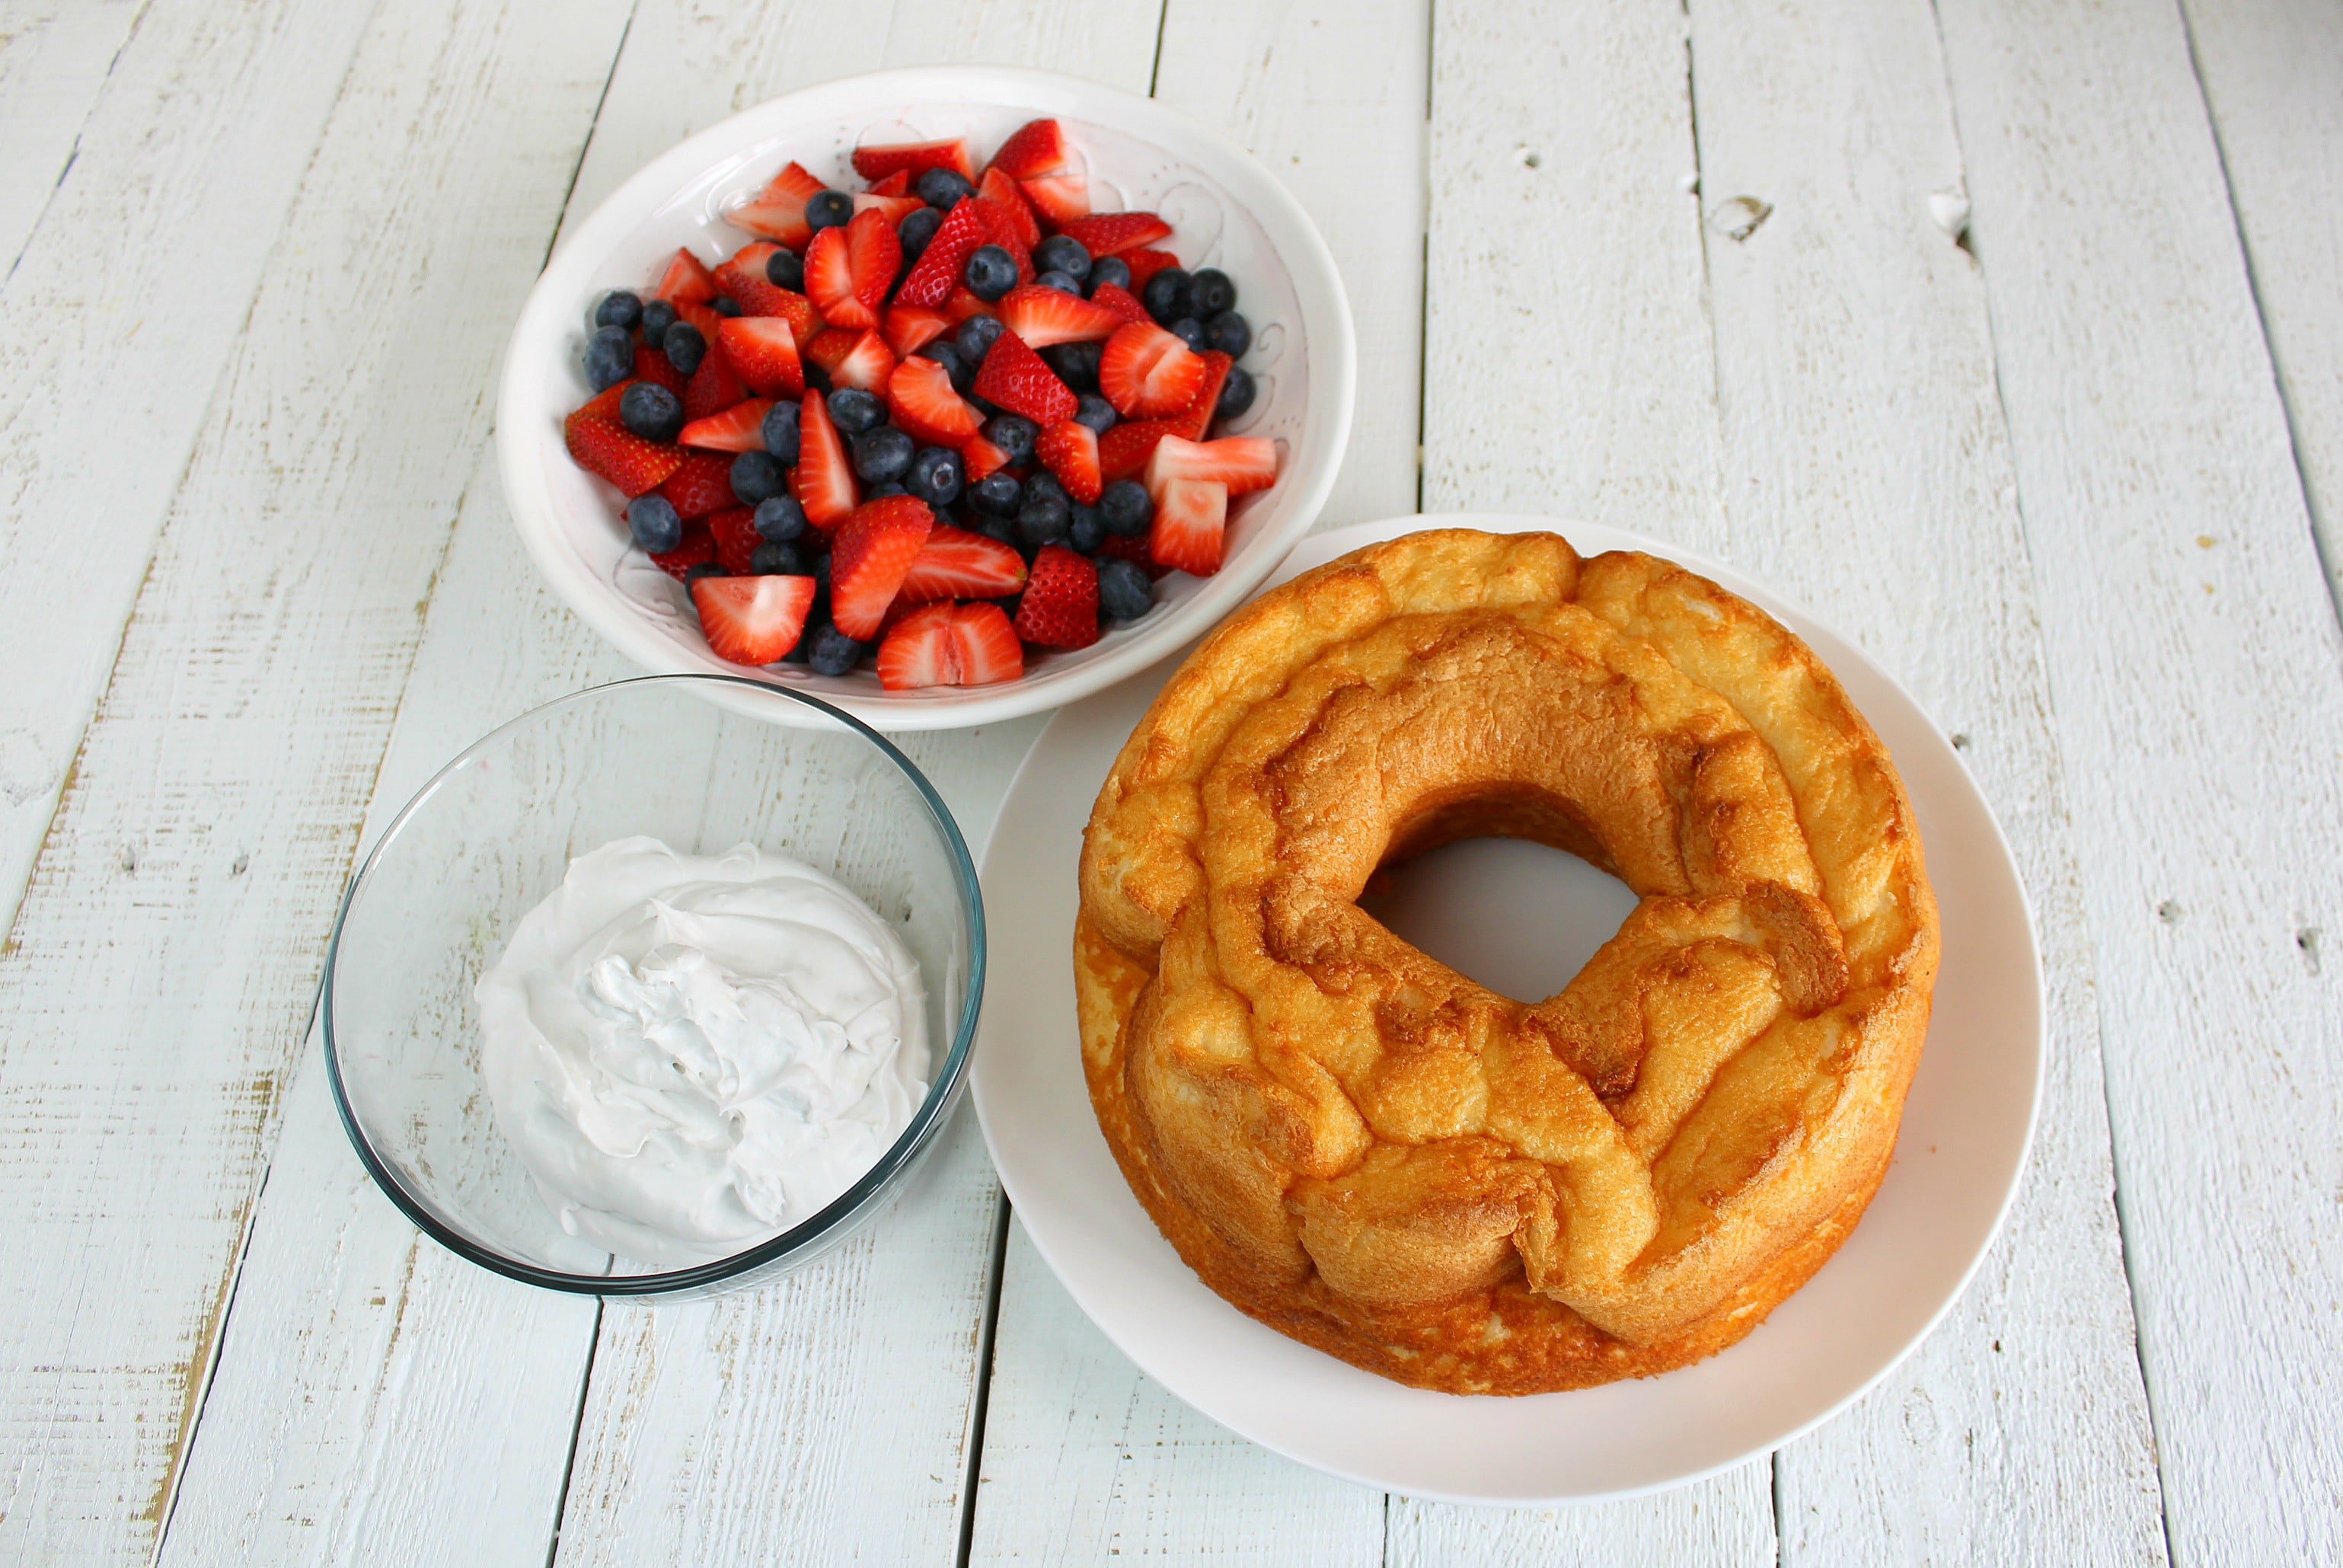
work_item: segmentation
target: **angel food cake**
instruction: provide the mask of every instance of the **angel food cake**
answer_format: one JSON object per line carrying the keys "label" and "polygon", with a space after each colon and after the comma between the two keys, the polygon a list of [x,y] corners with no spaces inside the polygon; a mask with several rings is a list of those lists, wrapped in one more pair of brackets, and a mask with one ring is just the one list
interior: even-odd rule
{"label": "angel food cake", "polygon": [[[1262,598],[1201,645],[1165,688],[1118,756],[1086,828],[1074,957],[1084,1070],[1100,1124],[1132,1190],[1183,1259],[1221,1296],[1282,1332],[1400,1382],[1453,1392],[1530,1393],[1662,1372],[1732,1345],[1825,1262],[1854,1227],[1885,1173],[1927,1022],[1939,934],[1912,809],[1885,748],[1821,661],[1765,612],[1664,559],[1621,552],[1583,559],[1560,537],[1433,530],[1355,552]],[[1499,996],[1403,942],[1355,902],[1375,871],[1445,842],[1496,835],[1562,847],[1620,878],[1641,902],[1564,990],[1538,1001]]]}

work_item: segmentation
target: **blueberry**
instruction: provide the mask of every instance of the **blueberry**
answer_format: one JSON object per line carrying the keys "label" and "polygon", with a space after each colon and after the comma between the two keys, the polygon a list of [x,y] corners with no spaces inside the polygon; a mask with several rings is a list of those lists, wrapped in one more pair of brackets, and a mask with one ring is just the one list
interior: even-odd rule
{"label": "blueberry", "polygon": [[997,518],[1014,518],[1021,498],[1021,487],[1013,476],[998,470],[967,487],[968,504],[975,512]]}
{"label": "blueberry", "polygon": [[761,438],[766,450],[784,466],[794,466],[799,462],[801,436],[801,410],[799,403],[785,400],[776,402],[765,416],[761,428]]}
{"label": "blueberry", "polygon": [[915,354],[929,359],[943,367],[957,389],[963,387],[972,379],[972,373],[950,338],[939,338],[922,346]]}
{"label": "blueberry", "polygon": [[1128,264],[1117,256],[1097,259],[1092,264],[1086,281],[1092,298],[1101,287],[1110,284],[1129,290],[1131,276]]}
{"label": "blueberry", "polygon": [[1152,604],[1152,588],[1146,570],[1135,562],[1111,558],[1097,564],[1100,618],[1108,621],[1132,621],[1145,615]]}
{"label": "blueberry", "polygon": [[815,605],[826,618],[830,589],[831,557],[828,554],[822,554],[816,558],[809,574],[815,579],[816,590]]}
{"label": "blueberry", "polygon": [[847,675],[860,663],[866,650],[865,644],[843,633],[833,624],[825,622],[813,636],[809,658],[809,667],[818,674],[834,677]]}
{"label": "blueberry", "polygon": [[1200,317],[1208,317],[1233,308],[1237,296],[1235,285],[1226,273],[1217,268],[1204,268],[1194,273],[1189,282],[1192,312]]}
{"label": "blueberry", "polygon": [[915,194],[940,216],[949,212],[960,200],[975,194],[975,186],[955,170],[935,166],[920,173],[912,187]]}
{"label": "blueberry", "polygon": [[994,343],[1006,328],[999,319],[990,315],[976,315],[961,324],[955,337],[955,345],[962,359],[971,366],[980,366]]}
{"label": "blueberry", "polygon": [[1071,507],[1071,498],[1056,477],[1046,470],[1041,470],[1029,477],[1024,483],[1024,497],[1029,501],[1038,496],[1052,498]]}
{"label": "blueberry", "polygon": [[1089,249],[1071,236],[1058,235],[1042,240],[1031,252],[1033,266],[1039,270],[1061,272],[1079,281],[1089,276],[1093,264]]}
{"label": "blueberry", "polygon": [[909,494],[908,488],[900,480],[890,479],[867,485],[862,491],[862,498],[866,500]]}
{"label": "blueberry", "polygon": [[690,585],[705,578],[720,578],[728,575],[720,563],[713,560],[708,560],[696,563],[688,568],[683,580],[688,590]]}
{"label": "blueberry", "polygon": [[642,306],[640,326],[644,341],[656,348],[662,343],[667,330],[679,319],[671,304],[664,299],[651,299]]}
{"label": "blueberry", "polygon": [[804,286],[804,269],[802,256],[788,249],[778,249],[766,259],[765,269],[768,281],[777,286],[801,293]]}
{"label": "blueberry", "polygon": [[637,497],[628,504],[625,516],[634,541],[648,552],[659,553],[676,548],[681,540],[682,522],[673,504],[662,496],[650,493]]}
{"label": "blueberry", "polygon": [[1245,350],[1252,347],[1252,324],[1232,310],[1224,310],[1204,324],[1204,347],[1216,348],[1232,359],[1243,359]]}
{"label": "blueberry", "polygon": [[1088,427],[1095,433],[1102,435],[1119,422],[1119,416],[1110,402],[1095,393],[1083,393],[1078,399],[1075,421]]}
{"label": "blueberry", "polygon": [[1094,555],[1106,539],[1107,532],[1102,519],[1094,507],[1076,504],[1071,509],[1071,521],[1069,532],[1069,545],[1077,552],[1085,555]]}
{"label": "blueberry", "polygon": [[989,419],[980,430],[983,438],[1002,451],[1009,464],[1022,466],[1031,460],[1038,430],[1033,422],[1020,416],[1002,414]]}
{"label": "blueberry", "polygon": [[933,508],[941,508],[957,499],[962,490],[963,472],[960,456],[948,447],[930,447],[919,450],[913,457],[905,481],[908,491]]}
{"label": "blueberry", "polygon": [[736,318],[743,314],[742,307],[738,301],[728,296],[718,296],[711,303],[711,307],[720,317]]}
{"label": "blueberry", "polygon": [[1142,303],[1152,317],[1160,324],[1165,325],[1192,314],[1191,280],[1186,271],[1175,266],[1167,266],[1156,272],[1149,278],[1141,296]]}
{"label": "blueberry", "polygon": [[1206,347],[1204,327],[1194,317],[1182,317],[1168,324],[1166,329],[1177,337],[1192,350],[1201,351]]}
{"label": "blueberry", "polygon": [[759,536],[765,540],[779,543],[795,542],[805,534],[809,526],[799,503],[792,498],[784,495],[769,498],[756,505],[754,525]]}
{"label": "blueberry", "polygon": [[633,374],[633,347],[628,332],[623,327],[612,326],[598,327],[589,338],[585,357],[585,369],[589,383],[598,393],[628,378]]}
{"label": "blueberry", "polygon": [[1029,481],[1026,494],[1016,518],[1016,533],[1021,546],[1036,549],[1044,545],[1064,541],[1070,534],[1072,520],[1071,506],[1062,495],[1036,494],[1036,487]]}
{"label": "blueberry", "polygon": [[1220,419],[1230,419],[1241,416],[1252,406],[1256,391],[1253,377],[1242,367],[1231,367],[1215,405],[1214,417]]}
{"label": "blueberry", "polygon": [[1079,393],[1095,389],[1098,385],[1098,373],[1103,345],[1093,341],[1058,344],[1041,351],[1041,357],[1058,374],[1070,388]]}
{"label": "blueberry", "polygon": [[761,541],[753,549],[750,558],[750,571],[756,575],[803,575],[806,566],[803,553],[798,545],[784,542]]}
{"label": "blueberry", "polygon": [[827,410],[832,422],[840,432],[850,436],[858,435],[876,427],[885,420],[886,407],[874,394],[859,388],[847,387],[832,390],[827,396]]}
{"label": "blueberry", "polygon": [[620,421],[628,429],[649,441],[674,442],[685,423],[681,402],[666,387],[655,382],[639,381],[628,387],[623,394],[619,407]]}
{"label": "blueberry", "polygon": [[687,322],[679,321],[668,328],[661,340],[661,349],[679,374],[689,377],[695,373],[703,359],[707,347],[706,340],[699,329]]}
{"label": "blueberry", "polygon": [[753,507],[784,494],[786,484],[782,466],[769,453],[761,449],[740,452],[733,460],[729,473],[730,487],[735,497],[742,504]]}
{"label": "blueberry", "polygon": [[1022,549],[1013,518],[993,516],[980,519],[977,530],[985,537]]}
{"label": "blueberry", "polygon": [[898,226],[897,234],[906,263],[915,259],[923,253],[940,223],[942,216],[930,207],[924,207],[908,215]]}
{"label": "blueberry", "polygon": [[1017,285],[1018,272],[1014,261],[1008,251],[1001,246],[988,244],[978,247],[970,253],[963,267],[963,281],[970,292],[980,299],[989,302],[1000,299]]}
{"label": "blueberry", "polygon": [[852,201],[846,194],[826,188],[807,200],[804,209],[804,218],[809,228],[815,231],[847,224],[853,216]]}
{"label": "blueberry", "polygon": [[1121,537],[1135,537],[1146,532],[1152,519],[1153,507],[1148,493],[1141,484],[1132,479],[1120,479],[1105,487],[1098,505],[1101,516],[1109,532]]}
{"label": "blueberry", "polygon": [[884,425],[865,430],[851,442],[852,463],[858,477],[873,485],[900,479],[909,468],[914,455],[914,443],[910,436],[892,427]]}
{"label": "blueberry", "polygon": [[641,320],[642,302],[638,295],[628,290],[620,289],[613,291],[603,298],[598,307],[593,318],[597,327],[613,327],[631,330]]}
{"label": "blueberry", "polygon": [[1057,270],[1041,272],[1033,281],[1039,286],[1052,288],[1081,298],[1082,291],[1080,282],[1070,274]]}

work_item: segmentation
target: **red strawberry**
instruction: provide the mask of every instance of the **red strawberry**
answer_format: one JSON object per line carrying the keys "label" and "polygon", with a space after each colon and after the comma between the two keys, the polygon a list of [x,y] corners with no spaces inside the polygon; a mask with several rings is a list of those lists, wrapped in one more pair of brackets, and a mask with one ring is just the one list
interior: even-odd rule
{"label": "red strawberry", "polygon": [[901,246],[885,213],[865,209],[842,227],[816,234],[807,252],[805,268],[808,297],[827,322],[844,327],[869,329],[880,325],[880,309],[901,266]]}
{"label": "red strawberry", "polygon": [[825,400],[818,391],[804,392],[801,406],[799,464],[791,471],[791,490],[812,525],[827,534],[845,522],[857,507],[858,498],[855,480],[842,437],[828,417]]}
{"label": "red strawberry", "polygon": [[752,574],[752,555],[761,538],[755,527],[753,508],[735,505],[718,510],[706,519],[716,547],[716,558],[729,576],[747,576]]}
{"label": "red strawberry", "polygon": [[960,448],[977,435],[982,422],[978,411],[957,394],[944,367],[931,359],[906,358],[892,369],[886,390],[892,423],[922,444]]}
{"label": "red strawberry", "polygon": [[634,361],[635,378],[655,382],[681,398],[688,382],[668,359],[663,351],[647,345],[639,344],[635,349]]}
{"label": "red strawberry", "polygon": [[877,330],[866,330],[856,336],[851,345],[828,371],[834,387],[860,388],[884,397],[897,360]]}
{"label": "red strawberry", "polygon": [[1226,377],[1233,361],[1230,356],[1216,350],[1206,350],[1201,355],[1205,366],[1205,371],[1196,392],[1184,409],[1168,417],[1166,421],[1179,436],[1191,441],[1201,441],[1212,420]]}
{"label": "red strawberry", "polygon": [[976,316],[991,314],[993,305],[981,299],[963,286],[955,286],[942,308],[956,326]]}
{"label": "red strawberry", "polygon": [[655,297],[678,305],[704,305],[715,297],[717,287],[708,267],[687,249],[679,248],[669,262],[654,293]]}
{"label": "red strawberry", "polygon": [[1165,267],[1180,266],[1179,257],[1167,251],[1141,247],[1123,253],[1121,257],[1131,272],[1131,291],[1134,294],[1143,293],[1146,283],[1155,273]]}
{"label": "red strawberry", "polygon": [[910,170],[899,169],[868,185],[866,194],[893,197],[910,194]]}
{"label": "red strawberry", "polygon": [[1020,188],[1045,225],[1057,227],[1088,215],[1091,210],[1086,177],[1080,174],[1069,172],[1049,176],[1020,180]]}
{"label": "red strawberry", "polygon": [[694,520],[685,525],[679,543],[675,549],[650,555],[649,558],[664,571],[679,580],[685,579],[691,567],[715,558],[716,548],[711,532],[704,521]]}
{"label": "red strawberry", "polygon": [[1005,327],[1034,349],[1073,341],[1096,341],[1110,337],[1123,321],[1113,310],[1056,288],[1039,285],[1025,285],[1013,288],[996,304],[995,311]]}
{"label": "red strawberry", "polygon": [[715,270],[714,277],[725,294],[741,305],[743,316],[789,317],[794,329],[803,321],[802,335],[809,336],[818,319],[810,304],[801,296],[769,282],[764,271],[763,256],[779,253],[779,246],[761,242],[745,248]]}
{"label": "red strawberry", "polygon": [[673,302],[679,319],[691,325],[699,331],[705,343],[711,345],[716,342],[719,324],[724,319],[708,305],[679,301]]}
{"label": "red strawberry", "polygon": [[1096,257],[1113,256],[1147,246],[1172,234],[1172,226],[1154,213],[1139,211],[1091,214],[1061,225],[1060,231],[1081,242]]}
{"label": "red strawberry", "polygon": [[708,356],[712,360],[721,355],[750,390],[767,397],[795,397],[804,390],[803,369],[795,334],[787,319],[779,317],[744,317],[723,321],[719,327],[718,351]]}
{"label": "red strawberry", "polygon": [[761,427],[765,416],[774,405],[770,399],[751,398],[739,403],[720,413],[692,421],[683,427],[678,442],[687,447],[738,453],[762,448]]}
{"label": "red strawberry", "polygon": [[879,213],[890,228],[899,227],[903,219],[927,204],[916,196],[880,196],[866,192],[856,194],[852,198],[854,212],[858,216],[867,211]]}
{"label": "red strawberry", "polygon": [[919,173],[940,167],[951,169],[974,183],[974,168],[964,139],[953,138],[920,143],[871,146],[857,148],[850,158],[856,172],[867,180],[880,180],[900,170],[915,180]]}
{"label": "red strawberry", "polygon": [[1006,466],[1009,458],[1008,453],[980,435],[970,439],[961,449],[966,483],[972,484]]}
{"label": "red strawberry", "polygon": [[612,418],[571,417],[565,424],[566,446],[578,465],[611,483],[630,498],[659,487],[686,462],[681,448],[643,439]]}
{"label": "red strawberry", "polygon": [[1022,641],[1047,647],[1078,648],[1093,643],[1099,638],[1097,571],[1093,561],[1061,545],[1044,545],[1036,556],[1012,626]]}
{"label": "red strawberry", "polygon": [[898,304],[890,307],[882,322],[882,332],[890,348],[900,358],[909,357],[920,347],[952,328],[954,324],[950,317],[937,308]]}
{"label": "red strawberry", "polygon": [[567,418],[571,422],[588,419],[618,420],[625,390],[632,382],[624,381],[607,388],[572,412]]}
{"label": "red strawberry", "polygon": [[1045,427],[1071,417],[1078,406],[1076,397],[1032,348],[1010,331],[1003,331],[989,350],[972,388],[979,397]]}
{"label": "red strawberry", "polygon": [[692,597],[710,648],[718,657],[738,664],[754,666],[772,663],[789,652],[800,636],[816,592],[816,580],[809,576],[735,576],[704,578],[691,585]]}
{"label": "red strawberry", "polygon": [[1160,500],[1166,484],[1179,479],[1220,482],[1232,496],[1263,488],[1274,482],[1279,466],[1275,444],[1266,437],[1227,437],[1205,444],[1169,435],[1156,445],[1145,470],[1145,484],[1151,495]]}
{"label": "red strawberry", "polygon": [[933,307],[943,306],[959,282],[967,256],[990,239],[990,232],[974,198],[964,198],[949,212],[897,291],[896,303]]}
{"label": "red strawberry", "polygon": [[682,460],[657,489],[675,506],[679,516],[687,519],[704,517],[738,503],[729,481],[734,454],[717,452],[696,451],[686,454]]}
{"label": "red strawberry", "polygon": [[1138,477],[1143,470],[1157,443],[1166,436],[1180,433],[1168,419],[1122,422],[1111,427],[1100,439],[1100,464],[1104,483]]}
{"label": "red strawberry", "polygon": [[1151,578],[1159,578],[1169,571],[1152,559],[1146,537],[1124,537],[1109,534],[1103,540],[1097,553],[1098,558],[1128,560],[1139,565],[1148,571]]}
{"label": "red strawberry", "polygon": [[940,524],[932,530],[899,587],[899,599],[915,603],[941,598],[993,598],[1016,594],[1023,588],[1028,575],[1021,555],[1011,546],[959,528]]}
{"label": "red strawberry", "polygon": [[1046,428],[1036,440],[1035,455],[1063,485],[1070,496],[1080,504],[1091,505],[1097,502],[1104,486],[1100,466],[1098,437],[1089,427],[1070,419]]}
{"label": "red strawberry", "polygon": [[793,161],[783,167],[755,197],[726,213],[727,220],[738,227],[800,251],[808,245],[812,233],[804,217],[804,203],[825,188],[823,184]]}
{"label": "red strawberry", "polygon": [[1007,613],[999,605],[980,602],[958,606],[953,611],[952,632],[956,684],[966,686],[987,684],[1021,678],[1023,672],[1023,648]]}
{"label": "red strawberry", "polygon": [[1039,224],[1029,203],[1013,178],[1003,173],[997,166],[988,169],[979,186],[979,196],[1004,210],[1009,216],[1020,242],[1028,251],[1040,243],[1041,236]]}
{"label": "red strawberry", "polygon": [[1216,572],[1222,562],[1228,494],[1226,487],[1213,481],[1175,478],[1164,482],[1149,538],[1150,552],[1162,565],[1202,577]]}
{"label": "red strawberry", "polygon": [[862,640],[874,637],[907,572],[933,528],[933,516],[926,503],[910,496],[889,496],[862,503],[837,533],[831,557],[830,592],[833,621],[844,634]]}
{"label": "red strawberry", "polygon": [[747,387],[721,347],[721,327],[717,337],[710,339],[709,348],[689,382],[682,400],[687,420],[704,419],[739,404],[749,394]]}
{"label": "red strawberry", "polygon": [[1108,338],[1099,367],[1100,390],[1125,417],[1153,417],[1174,414],[1189,407],[1204,378],[1206,367],[1202,358],[1171,332],[1149,323],[1126,323]]}
{"label": "red strawberry", "polygon": [[911,611],[887,630],[877,655],[877,669],[883,689],[895,690],[953,684],[956,672],[955,647],[951,632],[954,606],[937,602]]}
{"label": "red strawberry", "polygon": [[986,226],[990,243],[999,246],[1010,255],[1016,267],[1020,285],[1031,283],[1035,276],[1030,255],[1011,212],[1000,204],[980,196],[976,198],[980,216]]}
{"label": "red strawberry", "polygon": [[839,327],[824,327],[802,347],[803,359],[828,375],[836,365],[842,362],[860,339],[860,333]]}
{"label": "red strawberry", "polygon": [[1146,322],[1153,319],[1143,305],[1131,291],[1112,283],[1102,283],[1096,287],[1091,296],[1091,303],[1107,309],[1123,322]]}
{"label": "red strawberry", "polygon": [[1061,174],[1071,163],[1071,154],[1061,126],[1055,119],[1042,118],[1031,121],[1011,136],[994,156],[990,167],[1015,180]]}

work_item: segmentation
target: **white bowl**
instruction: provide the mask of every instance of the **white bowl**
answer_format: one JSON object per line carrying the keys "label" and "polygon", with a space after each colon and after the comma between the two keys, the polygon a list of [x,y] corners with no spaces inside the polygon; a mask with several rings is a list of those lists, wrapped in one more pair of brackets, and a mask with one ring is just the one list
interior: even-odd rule
{"label": "white bowl", "polygon": [[[563,240],[525,304],[508,347],[496,423],[503,488],[523,541],[557,594],[627,656],[652,672],[745,675],[809,691],[884,729],[970,727],[1056,707],[1095,692],[1158,660],[1244,601],[1311,526],[1332,485],[1347,440],[1354,398],[1355,338],[1341,279],[1324,243],[1296,200],[1251,156],[1224,138],[1144,98],[1052,74],[976,65],[891,71],[832,82],[750,108],[681,144],[634,176]],[[562,417],[592,395],[581,364],[591,304],[611,287],[648,288],[679,245],[713,262],[750,241],[720,216],[793,158],[821,178],[846,183],[849,154],[860,144],[966,136],[982,158],[1025,120],[1046,115],[1065,122],[1101,208],[1155,210],[1175,227],[1166,245],[1191,268],[1216,265],[1234,278],[1256,342],[1242,362],[1260,385],[1256,403],[1232,428],[1279,441],[1282,463],[1276,485],[1232,505],[1223,565],[1209,578],[1174,573],[1160,580],[1155,608],[1082,650],[1031,652],[1021,679],[986,687],[886,693],[868,669],[832,678],[790,664],[748,671],[710,653],[684,589],[629,542],[617,490],[575,465],[563,445]]]}

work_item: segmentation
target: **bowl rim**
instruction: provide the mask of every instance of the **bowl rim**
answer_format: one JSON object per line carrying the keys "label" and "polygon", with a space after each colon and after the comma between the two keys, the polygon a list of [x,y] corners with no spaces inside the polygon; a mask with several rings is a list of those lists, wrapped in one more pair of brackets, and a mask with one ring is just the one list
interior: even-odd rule
{"label": "bowl rim", "polygon": [[[630,661],[652,673],[719,674],[685,664],[670,638],[625,609],[607,586],[572,559],[557,508],[540,487],[526,483],[531,455],[549,437],[528,387],[539,349],[581,306],[591,270],[664,202],[710,169],[733,159],[753,124],[785,105],[805,106],[871,95],[951,97],[1094,119],[1081,106],[1112,105],[1120,129],[1195,163],[1181,146],[1204,149],[1227,166],[1213,176],[1256,220],[1272,228],[1296,286],[1302,336],[1312,357],[1302,435],[1323,441],[1324,458],[1312,471],[1297,474],[1288,515],[1241,567],[1226,566],[1162,619],[1106,652],[1063,669],[1030,674],[995,688],[945,689],[946,695],[823,692],[819,700],[897,731],[970,728],[1054,709],[1093,694],[1156,662],[1229,614],[1267,579],[1315,522],[1342,470],[1356,402],[1356,331],[1342,275],[1325,239],[1293,193],[1232,137],[1150,97],[1062,74],[1010,66],[953,65],[890,69],[833,79],[763,101],[700,130],[640,167],[563,235],[514,321],[499,380],[494,430],[500,483],[517,532],[555,595]],[[753,684],[788,690],[780,682],[742,675]]]}
{"label": "bowl rim", "polygon": [[[987,943],[982,891],[973,861],[953,815],[926,777],[897,746],[855,716],[805,692],[740,678],[703,672],[646,674],[581,689],[528,709],[478,738],[434,772],[386,826],[355,872],[337,910],[320,982],[318,1008],[328,1083],[337,1114],[361,1163],[382,1192],[426,1234],[466,1261],[521,1282],[575,1295],[643,1296],[703,1290],[748,1274],[819,1244],[881,1191],[919,1155],[953,1108],[968,1071],[986,981]],[[951,1042],[919,1110],[879,1161],[846,1191],[810,1217],[751,1248],[688,1268],[630,1275],[590,1275],[549,1269],[511,1258],[454,1230],[408,1191],[362,1129],[347,1091],[334,1024],[335,982],[347,918],[387,849],[396,842],[402,828],[467,764],[513,732],[558,710],[641,685],[689,688],[708,683],[745,686],[822,710],[887,758],[914,787],[947,845],[970,933],[970,971]]]}

